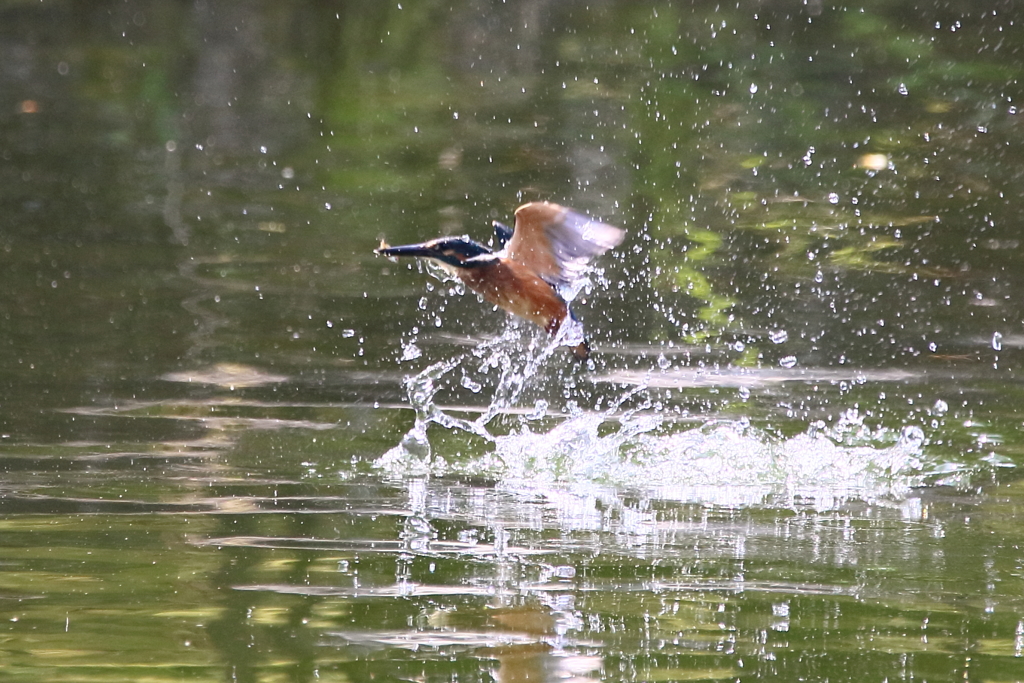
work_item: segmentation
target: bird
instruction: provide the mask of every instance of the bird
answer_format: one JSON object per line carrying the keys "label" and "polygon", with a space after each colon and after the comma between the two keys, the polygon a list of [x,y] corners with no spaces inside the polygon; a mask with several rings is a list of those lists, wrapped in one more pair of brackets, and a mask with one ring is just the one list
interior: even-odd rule
{"label": "bird", "polygon": [[488,302],[532,323],[554,336],[571,320],[578,332],[562,336],[577,358],[584,360],[590,356],[590,347],[580,324],[570,309],[563,292],[570,292],[585,275],[591,260],[622,243],[626,233],[622,229],[593,219],[557,204],[548,202],[530,202],[515,209],[514,229],[494,221],[497,252],[465,235],[441,237],[417,244],[391,246],[382,241],[374,253],[389,257],[420,257],[433,260]]}

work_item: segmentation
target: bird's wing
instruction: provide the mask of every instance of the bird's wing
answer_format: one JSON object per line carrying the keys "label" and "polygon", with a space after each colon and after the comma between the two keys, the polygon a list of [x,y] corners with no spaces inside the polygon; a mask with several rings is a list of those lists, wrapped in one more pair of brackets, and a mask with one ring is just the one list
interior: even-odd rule
{"label": "bird's wing", "polygon": [[558,205],[546,202],[533,202],[519,207],[515,213],[515,229],[506,246],[506,256],[527,266],[548,282],[557,286],[571,284],[583,275],[591,259],[620,244],[626,234],[622,229],[594,220]]}

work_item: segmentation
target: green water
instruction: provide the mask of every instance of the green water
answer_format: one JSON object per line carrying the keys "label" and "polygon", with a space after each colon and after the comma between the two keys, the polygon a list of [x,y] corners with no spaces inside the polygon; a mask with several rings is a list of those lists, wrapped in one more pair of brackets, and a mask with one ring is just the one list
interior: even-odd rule
{"label": "green water", "polygon": [[[1024,681],[1024,492],[1021,487],[1022,239],[1024,16],[1012,3],[578,2],[76,2],[0,2],[0,679],[14,681],[751,681]],[[467,232],[481,241],[523,201],[554,200],[628,230],[626,242],[604,257],[575,305],[596,350],[589,365],[421,268],[373,256],[374,247]]]}

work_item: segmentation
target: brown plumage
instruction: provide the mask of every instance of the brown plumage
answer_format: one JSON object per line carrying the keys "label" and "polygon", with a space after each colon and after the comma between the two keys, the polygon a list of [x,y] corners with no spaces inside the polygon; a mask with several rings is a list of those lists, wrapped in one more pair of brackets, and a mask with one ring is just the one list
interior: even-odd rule
{"label": "brown plumage", "polygon": [[539,277],[523,264],[508,258],[498,256],[490,265],[459,270],[455,273],[468,287],[479,294],[487,301],[513,314],[532,322],[552,334],[558,331],[562,320],[568,315],[568,306],[551,285]]}
{"label": "brown plumage", "polygon": [[[572,319],[572,313],[558,290],[562,287],[571,288],[585,273],[591,259],[620,243],[626,234],[619,228],[595,221],[561,206],[545,201],[521,205],[515,212],[515,228],[502,251],[496,253],[465,236],[440,238],[420,244],[392,247],[383,244],[375,252],[387,256],[416,256],[430,258],[438,262],[487,301],[542,328],[552,336],[558,332],[567,318]],[[574,341],[573,351],[578,358],[589,357],[589,346],[585,339]],[[507,234],[508,229],[496,223],[499,239]]]}

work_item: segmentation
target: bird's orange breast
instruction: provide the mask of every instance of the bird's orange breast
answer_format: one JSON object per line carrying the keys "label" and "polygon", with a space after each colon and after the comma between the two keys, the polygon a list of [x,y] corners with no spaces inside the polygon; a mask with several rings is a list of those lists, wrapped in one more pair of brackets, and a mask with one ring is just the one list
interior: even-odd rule
{"label": "bird's orange breast", "polygon": [[465,284],[489,302],[511,313],[536,324],[550,333],[556,332],[569,311],[566,304],[551,285],[536,275],[526,266],[506,258],[499,258],[493,264],[459,270],[458,275]]}

